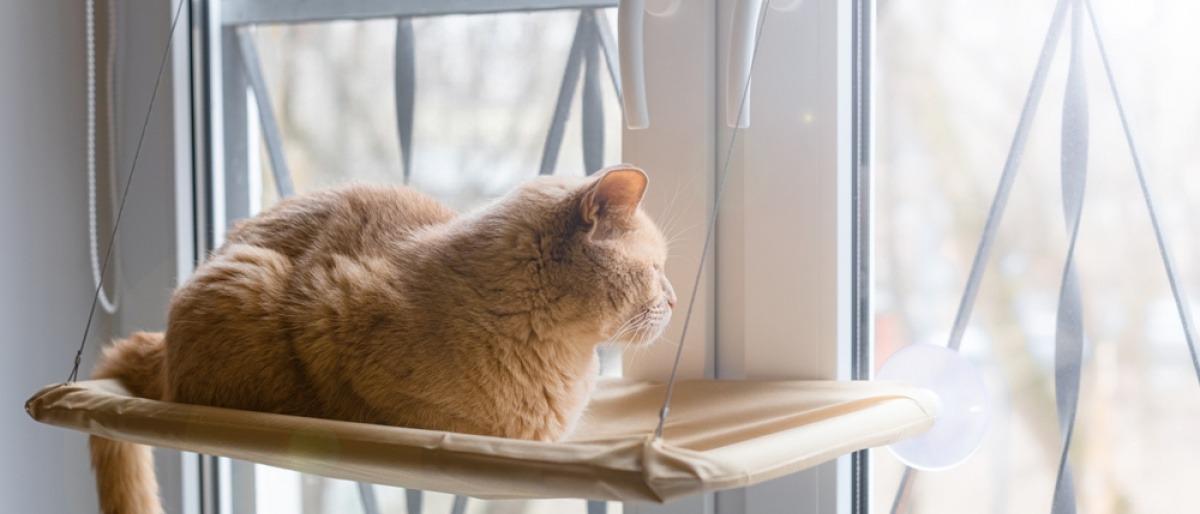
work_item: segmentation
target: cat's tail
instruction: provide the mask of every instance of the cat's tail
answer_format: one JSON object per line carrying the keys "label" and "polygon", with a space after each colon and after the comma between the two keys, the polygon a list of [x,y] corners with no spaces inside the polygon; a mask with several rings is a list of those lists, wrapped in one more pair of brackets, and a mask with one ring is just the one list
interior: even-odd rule
{"label": "cat's tail", "polygon": [[[159,514],[163,512],[159,498],[151,449],[147,446],[112,440],[93,435],[88,439],[95,471],[101,511],[105,514]],[[165,388],[165,347],[163,334],[138,332],[127,339],[119,341],[105,350],[92,378],[116,378],[135,396],[152,399],[161,399]]]}

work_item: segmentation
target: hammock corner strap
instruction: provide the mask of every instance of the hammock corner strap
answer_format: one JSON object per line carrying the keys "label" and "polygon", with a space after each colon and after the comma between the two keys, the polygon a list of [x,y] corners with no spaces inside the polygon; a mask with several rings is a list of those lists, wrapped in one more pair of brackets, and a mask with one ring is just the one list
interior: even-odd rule
{"label": "hammock corner strap", "polygon": [[586,413],[571,438],[558,444],[171,403],[132,397],[116,380],[97,380],[51,385],[39,390],[25,405],[30,417],[40,422],[122,441],[245,460],[329,477],[465,495],[487,499],[583,498],[602,500],[662,502],[699,493],[744,487],[796,472],[860,449],[884,445],[928,431],[935,421],[937,400],[932,392],[898,384],[881,382],[689,380],[676,383],[671,414],[661,439],[653,437],[666,384],[601,377]]}

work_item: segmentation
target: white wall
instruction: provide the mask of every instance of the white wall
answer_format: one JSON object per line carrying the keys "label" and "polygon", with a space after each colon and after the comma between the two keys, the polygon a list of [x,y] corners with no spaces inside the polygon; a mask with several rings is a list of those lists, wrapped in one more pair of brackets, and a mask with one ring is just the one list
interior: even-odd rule
{"label": "white wall", "polygon": [[[0,3],[0,331],[0,442],[4,457],[0,461],[0,510],[7,512],[96,512],[94,489],[83,435],[37,424],[24,413],[23,402],[41,386],[66,379],[89,307],[92,280],[87,259],[85,156],[84,19],[81,1],[6,0]],[[100,338],[93,336],[84,366],[89,370]],[[107,330],[107,320],[99,316],[102,333]]]}
{"label": "white wall", "polygon": [[[0,512],[45,513],[85,513],[97,511],[85,435],[35,423],[24,413],[23,402],[40,387],[66,379],[85,324],[93,290],[88,254],[85,154],[85,78],[84,4],[83,0],[4,0],[0,2],[0,445]],[[113,334],[124,334],[135,329],[162,329],[167,299],[176,276],[175,142],[172,69],[169,65],[160,89],[124,217],[119,245],[122,309],[113,320],[99,310],[81,369],[81,378],[89,375],[100,346]],[[120,142],[118,179],[124,183],[167,35],[171,12],[168,3],[119,2],[122,38],[118,43],[120,74],[124,86],[117,95]],[[178,452],[156,452],[168,512],[179,512],[180,482]],[[106,240],[110,217],[101,215],[101,241]],[[97,2],[98,17],[103,16],[103,2]],[[179,31],[186,35],[186,19]],[[109,182],[101,173],[100,185]]]}

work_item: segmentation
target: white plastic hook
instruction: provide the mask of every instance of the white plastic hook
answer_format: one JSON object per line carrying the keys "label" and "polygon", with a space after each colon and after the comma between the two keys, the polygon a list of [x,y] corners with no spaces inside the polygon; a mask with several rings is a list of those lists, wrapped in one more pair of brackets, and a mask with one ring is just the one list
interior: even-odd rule
{"label": "white plastic hook", "polygon": [[622,88],[624,103],[623,108],[627,127],[631,129],[644,129],[649,127],[649,119],[645,85],[644,64],[644,43],[643,32],[646,0],[620,0],[618,7],[618,40]]}
{"label": "white plastic hook", "polygon": [[657,16],[671,16],[682,5],[682,0],[620,0],[618,7],[618,40],[622,88],[624,99],[623,107],[627,127],[631,129],[644,129],[650,126],[645,84],[644,63],[644,22],[646,14]]}

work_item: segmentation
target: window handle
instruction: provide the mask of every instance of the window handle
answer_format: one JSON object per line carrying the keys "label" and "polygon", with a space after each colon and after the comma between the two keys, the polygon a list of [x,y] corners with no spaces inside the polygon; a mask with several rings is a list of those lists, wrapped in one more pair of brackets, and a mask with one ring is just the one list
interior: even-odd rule
{"label": "window handle", "polygon": [[738,0],[734,7],[727,64],[726,85],[726,100],[727,122],[730,127],[749,127],[749,106],[751,71],[755,45],[757,40],[758,23],[764,0]]}
{"label": "window handle", "polygon": [[621,80],[624,99],[623,106],[626,125],[629,129],[644,129],[649,127],[649,119],[645,85],[643,31],[646,0],[620,0],[618,7],[618,40]]}
{"label": "window handle", "polygon": [[644,61],[644,21],[647,13],[659,17],[670,17],[683,5],[682,0],[620,0],[618,6],[618,39],[621,81],[623,93],[623,107],[627,127],[631,129],[644,129],[650,126],[645,84]]}

